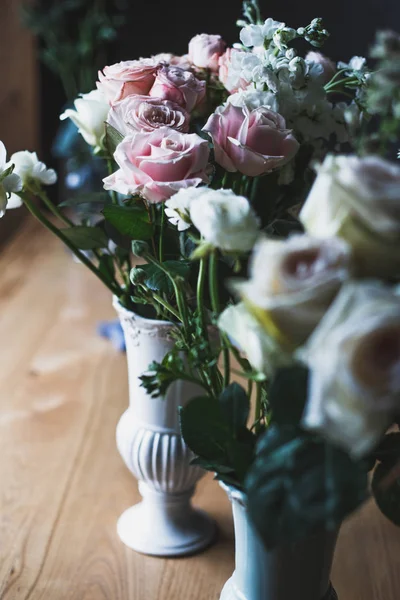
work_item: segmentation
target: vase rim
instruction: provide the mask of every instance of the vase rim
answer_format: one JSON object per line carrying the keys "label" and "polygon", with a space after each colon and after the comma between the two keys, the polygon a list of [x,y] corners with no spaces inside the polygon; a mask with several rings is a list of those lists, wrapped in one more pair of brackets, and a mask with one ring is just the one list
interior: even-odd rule
{"label": "vase rim", "polygon": [[157,325],[170,328],[179,325],[170,321],[155,319],[143,317],[134,311],[126,308],[121,304],[119,299],[115,294],[113,296],[112,304],[117,313],[126,317],[131,318],[144,324],[153,325]]}

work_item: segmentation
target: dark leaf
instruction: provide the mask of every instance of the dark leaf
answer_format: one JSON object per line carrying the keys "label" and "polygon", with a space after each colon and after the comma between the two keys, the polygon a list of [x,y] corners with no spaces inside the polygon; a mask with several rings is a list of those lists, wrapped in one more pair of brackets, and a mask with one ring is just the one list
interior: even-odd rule
{"label": "dark leaf", "polygon": [[250,401],[246,392],[238,383],[234,382],[224,389],[219,398],[220,409],[223,417],[235,432],[246,426],[250,409]]}
{"label": "dark leaf", "polygon": [[153,234],[153,227],[149,220],[146,210],[140,207],[130,206],[132,207],[120,206],[111,204],[106,206],[103,210],[104,217],[107,221],[118,230],[120,234],[131,237],[129,239],[140,240],[146,240],[151,238]]}
{"label": "dark leaf", "polygon": [[110,282],[114,282],[114,262],[112,256],[108,254],[103,254],[100,259],[99,264],[99,270],[102,275]]}
{"label": "dark leaf", "polygon": [[62,202],[57,206],[61,207],[65,207],[74,206],[82,204],[97,203],[103,205],[107,204],[110,200],[108,194],[104,192],[93,192],[95,193],[80,194],[70,198]]}
{"label": "dark leaf", "polygon": [[65,228],[61,230],[64,236],[68,238],[76,247],[82,250],[89,250],[99,248],[105,248],[108,244],[108,240],[102,229],[97,227],[81,226],[74,226],[69,228]]}
{"label": "dark leaf", "polygon": [[345,517],[358,508],[368,496],[367,488],[368,484],[367,472],[364,463],[355,462],[343,451],[308,434],[295,427],[275,425],[271,426],[260,439],[255,460],[246,479],[249,513],[267,547],[272,548],[285,542],[295,542],[321,530],[333,531],[338,528]]}
{"label": "dark leaf", "polygon": [[227,461],[227,447],[232,437],[231,431],[227,423],[223,420],[218,403],[214,399],[207,397],[197,397],[192,400],[184,407],[180,409],[180,424],[182,435],[188,447],[192,450],[194,454],[211,463],[216,463],[226,465]]}
{"label": "dark leaf", "polygon": [[276,422],[280,425],[298,425],[301,419],[304,409],[307,397],[308,369],[302,366],[295,366],[293,367],[283,368],[277,371],[268,392],[268,400],[272,413],[272,422]]}
{"label": "dark leaf", "polygon": [[[167,273],[154,264],[147,264],[139,266],[145,272],[147,276],[144,280],[144,284],[150,289],[156,292],[166,293],[168,295],[172,295],[174,291],[173,284]],[[166,261],[161,264],[166,268],[172,277],[180,277],[185,278],[188,276],[190,269],[190,263],[183,261]]]}

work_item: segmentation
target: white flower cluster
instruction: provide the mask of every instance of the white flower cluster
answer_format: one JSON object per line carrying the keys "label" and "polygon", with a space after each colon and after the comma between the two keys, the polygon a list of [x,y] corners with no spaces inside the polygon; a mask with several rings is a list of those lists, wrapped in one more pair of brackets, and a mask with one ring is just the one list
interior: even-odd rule
{"label": "white flower cluster", "polygon": [[[335,73],[336,67],[330,60],[317,52],[311,52],[304,58],[288,45],[294,38],[304,36],[304,29],[295,30],[278,21],[267,19],[263,25],[248,25],[241,30],[240,37],[243,46],[232,54],[228,72],[228,89],[240,89],[228,98],[228,102],[238,106],[245,105],[252,109],[262,105],[280,113],[285,119],[288,127],[292,128],[300,142],[314,143],[318,151],[319,141],[329,141],[333,136],[338,145],[349,142],[349,134],[353,132],[359,120],[359,108],[354,104],[349,112],[347,103],[334,104],[329,101],[324,87]],[[367,68],[365,59],[361,57],[353,57],[349,64],[339,63],[338,68],[346,69],[345,74],[358,76],[360,80],[366,77]]]}

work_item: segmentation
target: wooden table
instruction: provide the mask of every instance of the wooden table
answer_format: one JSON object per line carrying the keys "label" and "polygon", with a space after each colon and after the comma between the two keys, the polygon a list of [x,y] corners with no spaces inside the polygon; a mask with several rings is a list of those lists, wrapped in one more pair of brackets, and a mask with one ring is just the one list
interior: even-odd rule
{"label": "wooden table", "polygon": [[[29,221],[0,255],[0,600],[217,600],[222,586],[233,570],[234,556],[232,523],[229,502],[209,475],[200,484],[194,501],[214,516],[220,527],[219,541],[205,553],[185,559],[159,559],[140,555],[124,547],[116,535],[116,520],[123,510],[138,500],[137,484],[123,464],[115,445],[115,426],[126,406],[128,395],[125,357],[96,335],[96,322],[114,316],[109,294],[84,267],[74,262],[58,241]],[[333,579],[341,600],[398,600],[400,596],[400,531],[386,521],[371,502],[344,525],[337,550]]]}

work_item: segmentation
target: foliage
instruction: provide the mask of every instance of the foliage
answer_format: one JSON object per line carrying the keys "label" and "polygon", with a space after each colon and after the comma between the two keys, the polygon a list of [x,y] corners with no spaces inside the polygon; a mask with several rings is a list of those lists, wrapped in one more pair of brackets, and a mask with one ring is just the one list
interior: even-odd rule
{"label": "foliage", "polygon": [[93,83],[98,69],[102,67],[105,61],[104,50],[105,46],[116,39],[118,28],[123,24],[124,20],[119,8],[110,3],[109,9],[103,0],[40,0],[36,2],[23,5],[22,14],[24,24],[42,41],[42,49],[41,56],[45,65],[61,79],[67,100],[71,101],[80,93],[85,93],[93,89]]}

